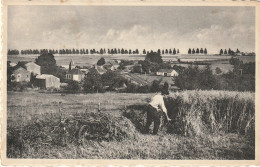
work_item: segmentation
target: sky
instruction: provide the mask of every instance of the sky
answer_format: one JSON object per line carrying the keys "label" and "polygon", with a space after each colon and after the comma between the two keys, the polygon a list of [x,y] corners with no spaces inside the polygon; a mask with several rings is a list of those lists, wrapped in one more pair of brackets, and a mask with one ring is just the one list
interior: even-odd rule
{"label": "sky", "polygon": [[107,48],[143,49],[150,50],[176,48],[180,49],[180,53],[187,53],[188,48],[207,48],[209,53],[218,53],[220,49],[230,48],[234,50],[239,47],[239,51],[250,52],[255,50],[255,7],[200,7],[154,6],[56,6],[8,6],[8,29],[7,33],[8,37],[8,49],[41,49],[45,48],[50,49],[77,48],[94,49]]}

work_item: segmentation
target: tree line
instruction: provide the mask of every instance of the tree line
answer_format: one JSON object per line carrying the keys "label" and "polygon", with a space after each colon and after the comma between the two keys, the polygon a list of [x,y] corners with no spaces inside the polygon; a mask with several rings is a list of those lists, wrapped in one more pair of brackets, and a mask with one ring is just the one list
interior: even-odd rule
{"label": "tree line", "polygon": [[197,48],[196,51],[193,47],[193,49],[189,48],[188,53],[189,54],[196,54],[194,53],[199,54],[207,54],[207,49],[205,48],[206,49],[200,48],[202,49]]}
{"label": "tree line", "polygon": [[223,52],[223,49],[220,49],[219,55],[224,55],[222,54],[227,55],[233,55],[231,56],[239,54],[240,52],[238,48],[237,48],[236,52],[232,50],[229,48],[227,52],[226,48]]}
{"label": "tree line", "polygon": [[7,54],[10,55],[18,55],[19,54],[19,50],[13,49],[15,50],[11,50],[9,49]]}
{"label": "tree line", "polygon": [[[107,48],[109,49],[102,48],[98,49],[100,50],[92,49],[84,49],[86,48],[80,49],[76,49],[72,48],[74,49],[61,49],[57,50],[53,49],[39,49],[41,50],[35,49],[31,49],[21,50],[21,52],[18,51],[20,50],[15,50],[17,49],[11,50],[9,49],[7,54],[10,55],[18,55],[20,52],[22,55],[39,54],[49,53],[54,54],[137,54],[141,53],[146,54],[154,51],[150,50],[152,51],[146,51],[144,48],[142,52],[141,51],[140,53],[138,49],[133,49],[117,48]],[[162,54],[172,54],[174,55],[180,53],[179,49],[175,49],[175,48],[173,49],[168,49],[162,50],[158,49],[157,53]]]}

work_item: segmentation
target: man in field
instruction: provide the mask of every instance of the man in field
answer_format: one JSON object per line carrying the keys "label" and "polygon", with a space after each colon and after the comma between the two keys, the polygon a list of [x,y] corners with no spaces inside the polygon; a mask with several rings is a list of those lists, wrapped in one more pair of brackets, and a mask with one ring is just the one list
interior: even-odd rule
{"label": "man in field", "polygon": [[163,96],[170,93],[167,92],[169,91],[162,90],[162,91],[157,93],[153,98],[152,96],[151,102],[149,104],[147,111],[147,120],[145,128],[146,133],[149,133],[149,128],[152,123],[153,122],[154,122],[154,126],[153,133],[155,136],[158,132],[158,131],[160,124],[160,119],[163,113],[165,114],[168,121],[170,121],[172,120],[168,117],[167,110],[164,103]]}

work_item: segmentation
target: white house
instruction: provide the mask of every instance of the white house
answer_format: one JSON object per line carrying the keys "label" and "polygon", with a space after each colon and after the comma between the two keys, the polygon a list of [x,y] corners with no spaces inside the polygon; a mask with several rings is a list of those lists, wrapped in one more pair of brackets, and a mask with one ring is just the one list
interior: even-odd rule
{"label": "white house", "polygon": [[66,73],[66,79],[71,80],[77,81],[80,82],[83,80],[85,75],[84,74],[80,69],[73,69],[69,71]]}
{"label": "white house", "polygon": [[168,76],[173,77],[174,76],[178,76],[178,74],[175,70],[171,69],[161,69],[157,71],[156,74],[158,76],[166,76],[167,77]]}

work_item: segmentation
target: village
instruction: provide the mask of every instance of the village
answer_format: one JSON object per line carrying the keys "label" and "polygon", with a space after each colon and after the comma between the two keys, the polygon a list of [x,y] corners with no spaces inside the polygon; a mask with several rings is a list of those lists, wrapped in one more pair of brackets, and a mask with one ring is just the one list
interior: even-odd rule
{"label": "village", "polygon": [[[113,85],[113,90],[125,90],[130,84],[138,87],[149,86],[155,81],[159,81],[158,82],[161,87],[165,82],[169,85],[171,89],[178,90],[178,89],[174,84],[174,77],[178,76],[178,72],[171,68],[162,68],[158,67],[152,73],[150,68],[148,71],[144,71],[144,66],[142,61],[134,60],[121,60],[111,59],[107,61],[102,57],[96,64],[90,65],[80,66],[76,65],[72,58],[69,65],[57,66],[59,74],[51,74],[51,72],[46,72],[46,66],[41,66],[32,61],[19,61],[18,63],[14,63],[8,60],[8,72],[11,83],[21,84],[26,85],[31,85],[34,90],[57,90],[55,91],[65,90],[68,86],[68,84],[72,83],[82,85],[88,74],[99,74],[100,76],[107,73],[114,74],[122,80],[119,85],[115,86]],[[112,83],[104,83],[102,89],[102,90],[109,89]],[[30,89],[30,86],[26,88]]]}

